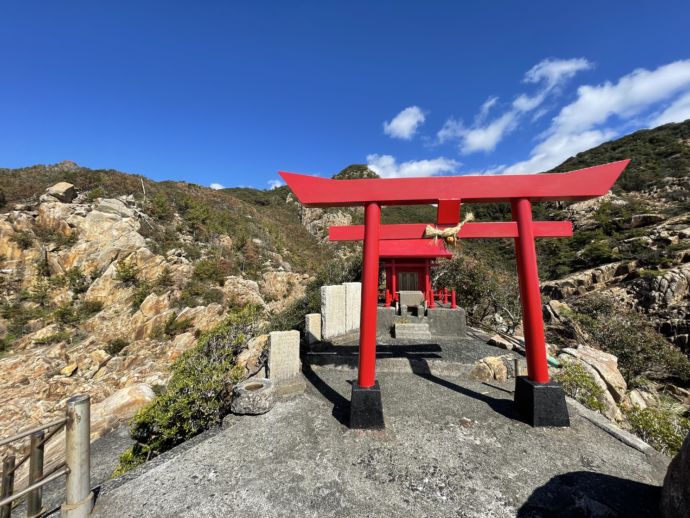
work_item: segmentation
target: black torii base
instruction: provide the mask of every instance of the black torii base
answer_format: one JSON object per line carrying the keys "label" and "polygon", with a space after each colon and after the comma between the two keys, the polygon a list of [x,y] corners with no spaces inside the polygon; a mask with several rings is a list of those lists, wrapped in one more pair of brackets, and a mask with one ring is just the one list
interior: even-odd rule
{"label": "black torii base", "polygon": [[350,405],[350,418],[349,427],[355,429],[385,429],[380,385],[377,380],[373,386],[368,388],[361,388],[355,380],[352,385]]}
{"label": "black torii base", "polygon": [[558,383],[552,381],[542,384],[530,380],[525,376],[516,377],[514,400],[516,411],[524,421],[534,427],[570,427],[570,422],[564,392]]}

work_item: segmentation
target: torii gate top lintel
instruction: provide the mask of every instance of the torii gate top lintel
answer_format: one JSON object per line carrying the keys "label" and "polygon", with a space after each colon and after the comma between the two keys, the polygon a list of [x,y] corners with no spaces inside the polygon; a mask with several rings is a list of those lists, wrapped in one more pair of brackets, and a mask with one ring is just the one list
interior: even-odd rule
{"label": "torii gate top lintel", "polygon": [[442,200],[460,200],[464,203],[508,202],[512,199],[525,198],[533,202],[550,201],[580,201],[605,195],[628,164],[629,159],[564,173],[527,174],[517,175],[475,175],[420,178],[366,179],[337,180],[280,171],[280,174],[303,205],[313,207],[355,206],[373,202],[383,205],[398,205],[436,203]]}

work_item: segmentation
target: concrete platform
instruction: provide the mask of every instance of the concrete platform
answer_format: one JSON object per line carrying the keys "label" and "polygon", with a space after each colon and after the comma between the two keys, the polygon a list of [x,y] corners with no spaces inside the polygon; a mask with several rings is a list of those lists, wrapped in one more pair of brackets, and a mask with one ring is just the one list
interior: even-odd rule
{"label": "concrete platform", "polygon": [[230,517],[253,516],[288,517],[354,517],[405,516],[446,517],[657,516],[657,502],[668,459],[655,453],[645,454],[607,434],[571,408],[571,428],[535,429],[517,420],[512,409],[512,383],[490,386],[459,377],[442,377],[429,373],[379,373],[387,429],[376,432],[351,430],[343,423],[347,418],[352,372],[344,370],[323,369],[307,372],[307,393],[280,403],[264,416],[230,418],[227,427],[165,454],[121,479],[106,483],[100,492],[93,517]]}

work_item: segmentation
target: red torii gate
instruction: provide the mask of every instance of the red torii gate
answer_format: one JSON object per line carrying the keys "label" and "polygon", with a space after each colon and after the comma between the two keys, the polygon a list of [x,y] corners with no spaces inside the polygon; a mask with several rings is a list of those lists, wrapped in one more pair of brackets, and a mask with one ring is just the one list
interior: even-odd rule
{"label": "red torii gate", "polygon": [[381,249],[386,247],[403,248],[421,240],[426,224],[380,225],[381,205],[438,204],[437,221],[439,228],[453,226],[460,222],[460,203],[511,202],[513,222],[466,223],[458,234],[458,238],[503,237],[514,238],[525,336],[528,376],[516,378],[515,401],[519,412],[534,426],[562,426],[568,424],[568,416],[562,389],[549,380],[534,237],[572,236],[571,222],[533,222],[531,206],[532,202],[588,200],[606,194],[630,161],[625,160],[571,172],[558,174],[442,177],[421,178],[336,180],[284,172],[279,173],[302,204],[308,207],[365,206],[365,221],[363,226],[331,227],[331,240],[363,240],[362,302],[361,307],[358,381],[353,386],[351,405],[351,427],[383,427],[380,391],[375,375],[379,258]]}

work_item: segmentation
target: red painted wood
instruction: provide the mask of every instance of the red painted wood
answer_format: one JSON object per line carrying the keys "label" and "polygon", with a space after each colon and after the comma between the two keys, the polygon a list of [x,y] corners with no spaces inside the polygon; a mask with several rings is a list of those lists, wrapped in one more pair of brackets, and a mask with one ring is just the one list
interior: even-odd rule
{"label": "red painted wood", "polygon": [[[477,222],[464,224],[457,237],[464,239],[485,238],[514,238],[518,236],[518,227],[516,222]],[[380,230],[380,239],[387,240],[419,239],[423,237],[426,224],[396,224],[392,225],[381,225]],[[572,225],[571,221],[534,221],[534,237],[569,237],[573,236]],[[329,227],[329,240],[334,241],[360,241],[364,237],[364,225],[349,225],[347,226],[335,226]]]}
{"label": "red painted wood", "polygon": [[363,245],[363,261],[359,347],[358,385],[363,388],[374,387],[375,379],[376,345],[379,263],[379,244],[380,206],[376,203],[368,203],[365,207],[365,221],[366,229]]}
{"label": "red painted wood", "polygon": [[419,239],[415,240],[409,239],[407,240],[381,240],[379,246],[379,253],[381,258],[390,258],[403,259],[418,258],[422,259],[427,258],[452,258],[452,253],[445,246],[444,242],[438,239],[435,244],[432,239]]}
{"label": "red painted wood", "polygon": [[530,201],[525,198],[515,200],[511,203],[513,215],[518,225],[519,236],[516,240],[517,261],[523,314],[523,326],[525,335],[527,367],[529,379],[538,383],[547,383],[549,379],[543,321],[536,252],[532,223],[532,211]]}
{"label": "red painted wood", "polygon": [[579,170],[558,174],[492,175],[416,178],[371,179],[336,180],[285,172],[279,173],[302,204],[308,207],[354,206],[374,202],[384,205],[395,205],[437,203],[441,200],[460,199],[465,203],[498,202],[518,198],[525,198],[532,201],[583,200],[603,195],[609,190],[628,164],[629,159]]}
{"label": "red painted wood", "polygon": [[460,220],[460,200],[439,200],[437,208],[437,224],[442,225],[455,226]]}

